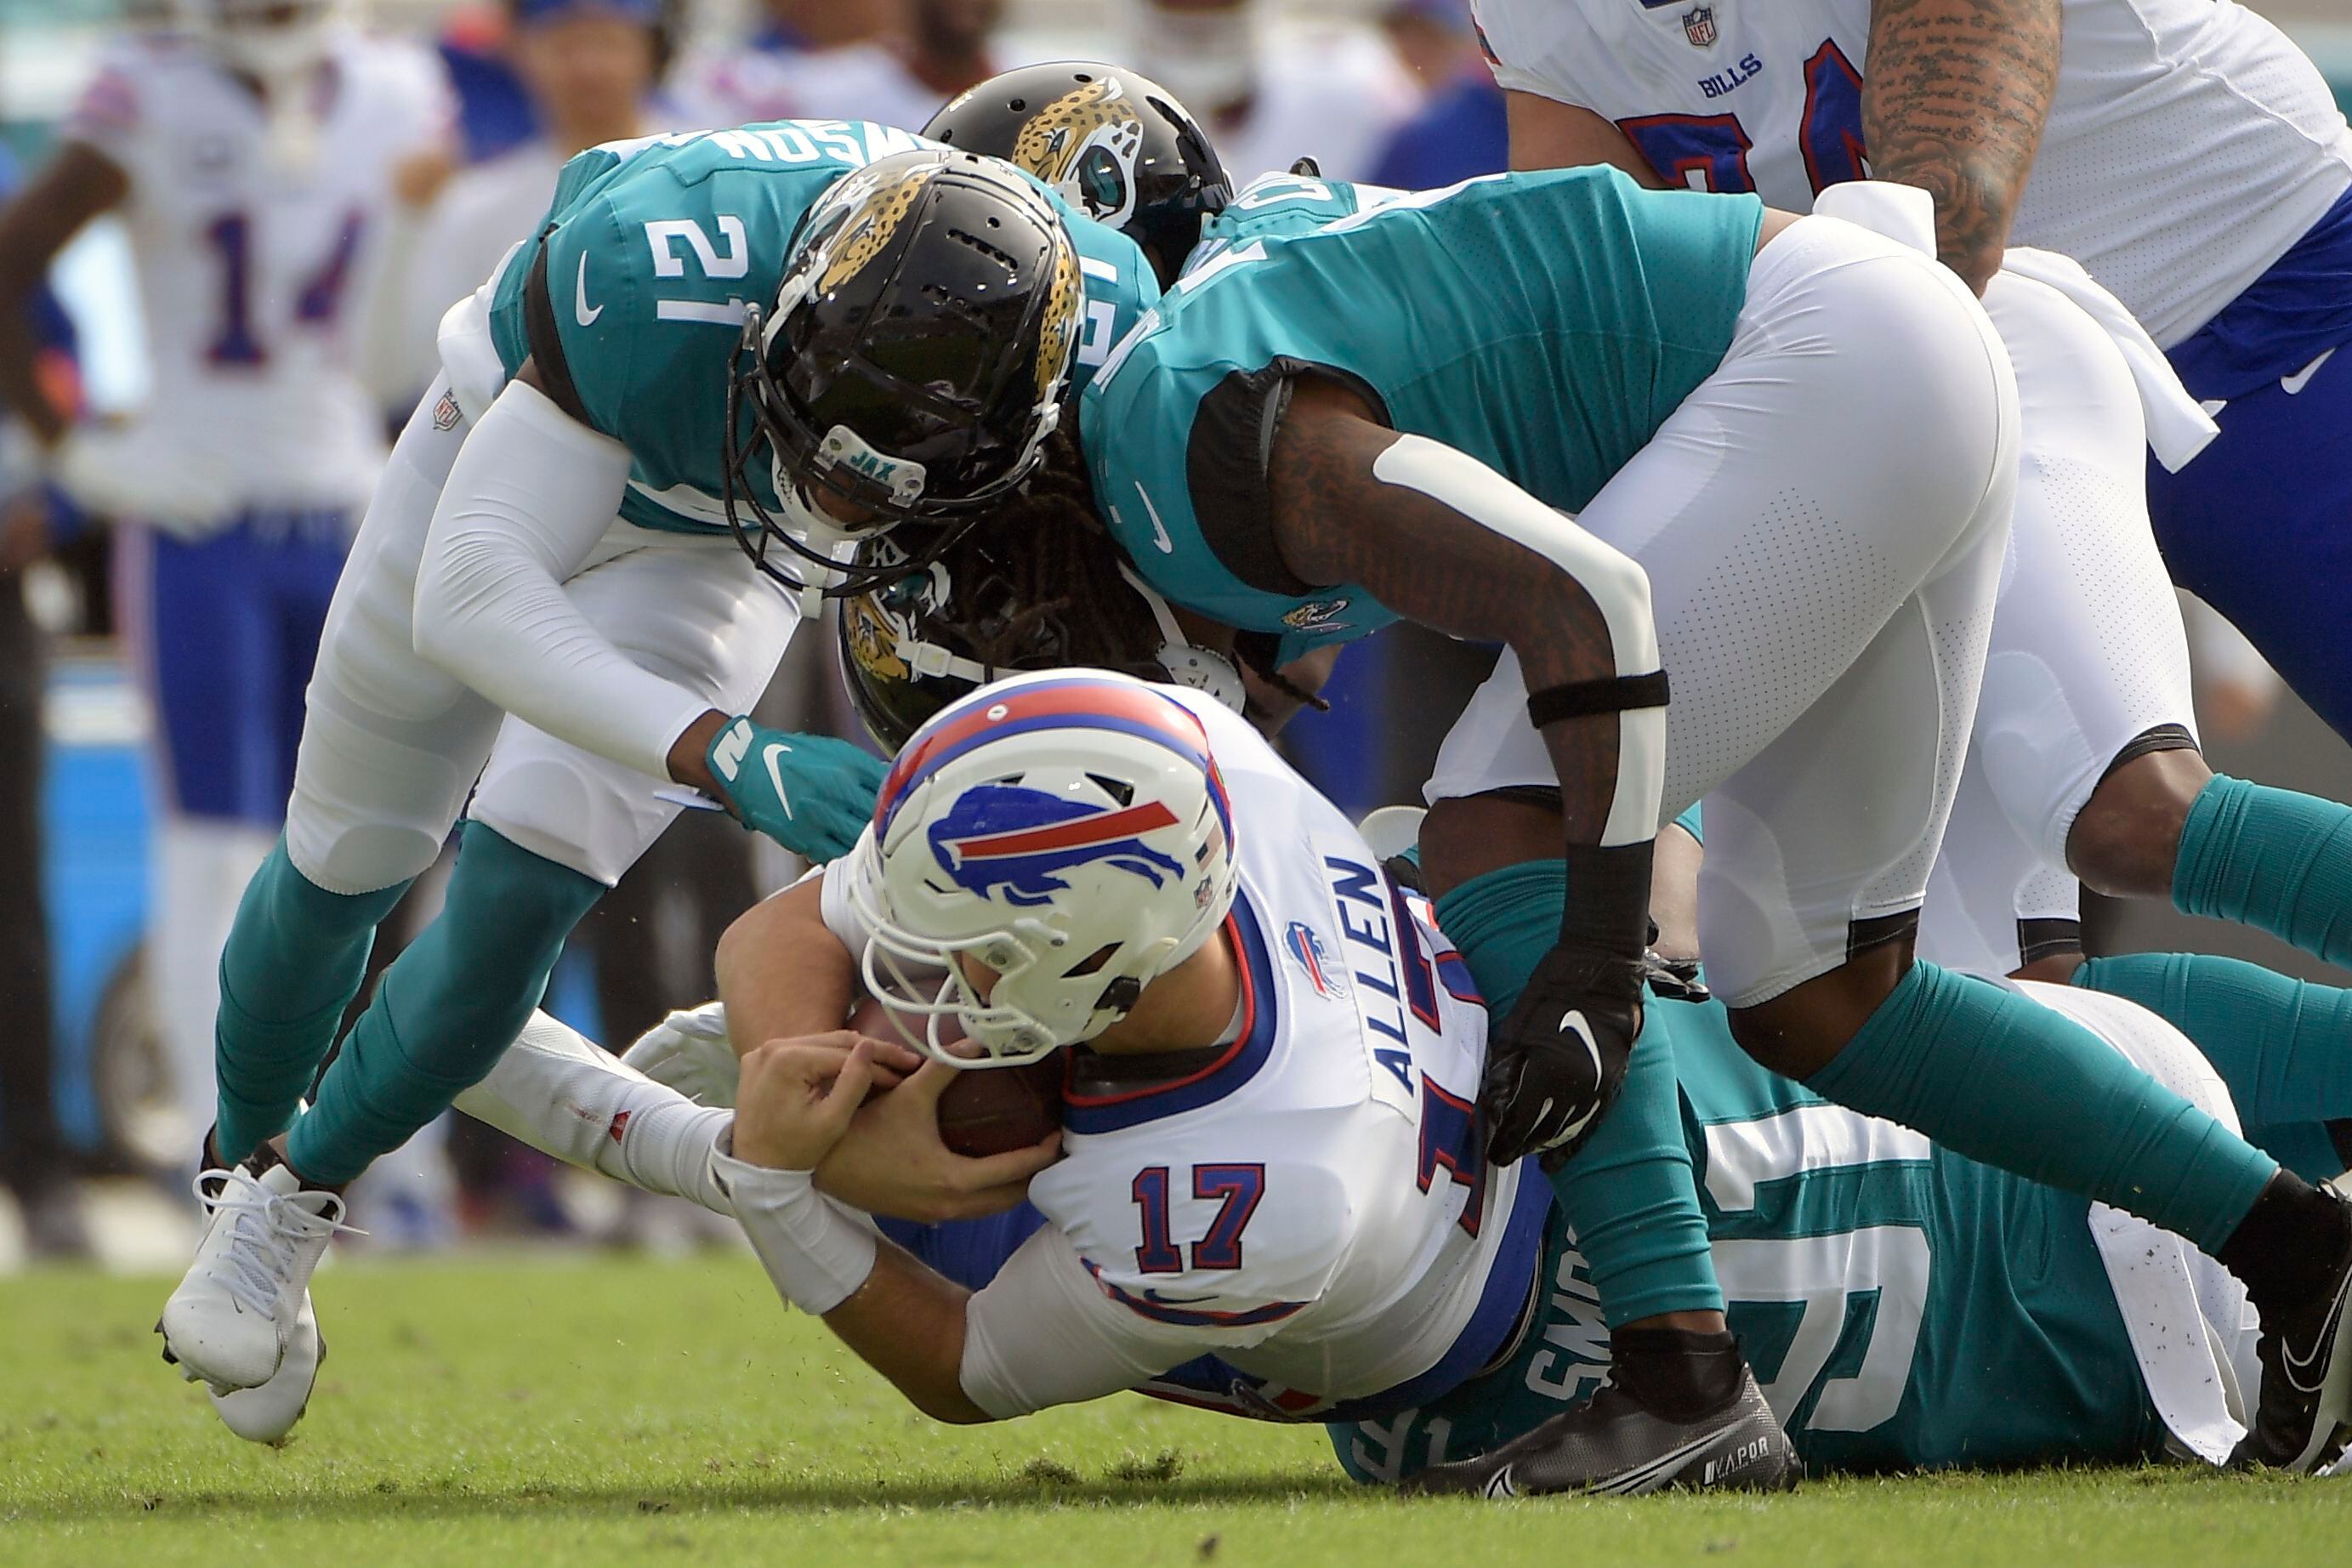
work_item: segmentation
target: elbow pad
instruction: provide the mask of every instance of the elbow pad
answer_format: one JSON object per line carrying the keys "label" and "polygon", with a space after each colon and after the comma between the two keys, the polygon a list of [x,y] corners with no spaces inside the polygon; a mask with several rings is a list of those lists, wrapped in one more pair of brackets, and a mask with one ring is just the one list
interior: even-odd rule
{"label": "elbow pad", "polygon": [[1375,479],[1434,499],[1479,524],[1544,558],[1576,581],[1599,610],[1610,637],[1615,678],[1551,689],[1530,696],[1530,718],[1538,726],[1580,715],[1616,712],[1620,721],[1617,784],[1601,842],[1603,847],[1644,842],[1654,837],[1664,776],[1666,680],[1661,664],[1646,573],[1638,562],[1581,528],[1575,519],[1543,503],[1476,458],[1436,441],[1407,433],[1378,456],[1371,466]]}

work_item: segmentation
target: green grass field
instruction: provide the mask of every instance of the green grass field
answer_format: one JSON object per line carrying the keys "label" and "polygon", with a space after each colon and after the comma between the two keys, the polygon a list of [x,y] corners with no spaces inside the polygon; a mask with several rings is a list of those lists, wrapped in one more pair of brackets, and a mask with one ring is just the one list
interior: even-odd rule
{"label": "green grass field", "polygon": [[152,1568],[244,1562],[344,1568],[465,1564],[1534,1564],[1722,1562],[1728,1568],[1907,1564],[2341,1564],[2352,1544],[2352,1492],[2334,1485],[2164,1470],[1837,1481],[1767,1501],[1662,1498],[1630,1502],[1416,1503],[1365,1492],[1339,1476],[1319,1430],[1266,1427],[1127,1397],[992,1428],[941,1428],[911,1413],[808,1319],[785,1315],[748,1258],[666,1264],[578,1257],[338,1268],[315,1286],[331,1355],[298,1441],[280,1452],[239,1444],[157,1360],[149,1329],[167,1283],[40,1272],[0,1283],[0,1564]]}

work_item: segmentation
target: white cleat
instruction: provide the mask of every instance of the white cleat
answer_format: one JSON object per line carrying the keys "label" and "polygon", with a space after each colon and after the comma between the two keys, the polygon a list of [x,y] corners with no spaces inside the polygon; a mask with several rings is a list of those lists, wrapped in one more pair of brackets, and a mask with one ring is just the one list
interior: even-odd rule
{"label": "white cleat", "polygon": [[255,1173],[250,1165],[202,1173],[195,1188],[210,1215],[193,1265],[164,1307],[158,1327],[165,1341],[164,1355],[191,1381],[204,1381],[218,1394],[262,1388],[284,1367],[307,1311],[308,1282],[332,1235],[343,1226],[344,1200],[331,1191],[303,1188],[292,1169],[279,1161]]}
{"label": "white cleat", "polygon": [[206,1391],[223,1423],[236,1435],[250,1442],[276,1446],[285,1442],[304,1414],[327,1352],[308,1291],[304,1292],[279,1371],[259,1386],[223,1394]]}

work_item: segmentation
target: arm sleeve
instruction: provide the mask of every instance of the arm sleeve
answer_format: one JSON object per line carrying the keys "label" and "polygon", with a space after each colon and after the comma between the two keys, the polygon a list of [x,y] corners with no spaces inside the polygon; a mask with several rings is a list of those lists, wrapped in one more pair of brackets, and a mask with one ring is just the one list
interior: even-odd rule
{"label": "arm sleeve", "polygon": [[873,831],[869,824],[858,845],[847,855],[812,870],[808,875],[821,877],[820,910],[821,920],[856,960],[863,953],[869,932],[856,909],[852,889],[867,858],[864,848]]}
{"label": "arm sleeve", "polygon": [[516,717],[558,738],[657,778],[666,777],[668,746],[711,703],[632,661],[585,619],[562,588],[612,523],[629,473],[628,449],[565,416],[537,389],[517,382],[505,388],[467,439],[451,470],[429,531],[416,584],[414,631],[416,650]]}
{"label": "arm sleeve", "polygon": [[1082,1402],[1129,1389],[1214,1348],[1193,1332],[1140,1317],[1113,1303],[1095,1283],[1067,1237],[1050,1223],[1030,1237],[988,1285],[968,1301],[960,1384],[968,1398],[995,1419],[1007,1419],[1058,1405]]}

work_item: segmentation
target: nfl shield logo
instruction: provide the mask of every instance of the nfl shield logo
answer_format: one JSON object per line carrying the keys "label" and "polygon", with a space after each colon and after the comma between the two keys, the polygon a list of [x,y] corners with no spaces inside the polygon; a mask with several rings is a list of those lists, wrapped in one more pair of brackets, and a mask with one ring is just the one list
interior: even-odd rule
{"label": "nfl shield logo", "polygon": [[1718,36],[1713,6],[1701,5],[1684,15],[1682,20],[1688,41],[1695,47],[1712,47],[1717,40]]}

